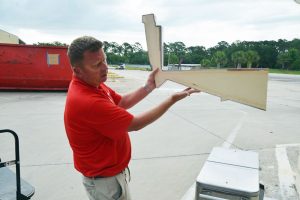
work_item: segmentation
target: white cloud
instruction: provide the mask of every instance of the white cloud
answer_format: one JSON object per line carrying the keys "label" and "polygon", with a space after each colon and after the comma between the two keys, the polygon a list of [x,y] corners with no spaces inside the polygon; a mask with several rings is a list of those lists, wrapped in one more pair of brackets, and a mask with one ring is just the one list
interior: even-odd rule
{"label": "white cloud", "polygon": [[291,0],[184,0],[154,0],[150,1],[144,0],[113,0],[109,1],[99,0],[59,0],[45,1],[23,0],[12,0],[10,1],[0,0],[0,10],[1,14],[0,23],[0,28],[17,35],[27,43],[33,43],[45,41],[58,41],[69,43],[78,36],[85,35],[92,35],[102,40],[111,41],[115,41],[119,43],[125,42],[141,42],[145,48],[145,38],[143,26],[141,19],[143,14],[155,13],[157,18],[157,23],[164,27],[164,38],[166,42],[183,41],[187,46],[198,45],[202,45],[208,47],[216,45],[220,41],[232,42],[238,40],[271,40],[300,38],[300,5]]}

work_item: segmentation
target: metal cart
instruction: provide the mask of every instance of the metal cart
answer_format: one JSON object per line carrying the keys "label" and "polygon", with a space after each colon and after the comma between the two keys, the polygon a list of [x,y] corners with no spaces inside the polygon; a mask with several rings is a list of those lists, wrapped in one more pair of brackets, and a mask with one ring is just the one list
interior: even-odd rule
{"label": "metal cart", "polygon": [[[15,140],[15,160],[14,160],[3,162],[2,162],[0,158],[0,200],[27,200],[31,198],[34,194],[35,190],[34,187],[24,180],[20,178],[20,166],[19,145],[19,141],[18,136],[14,131],[7,129],[3,129],[5,130],[0,130],[0,133],[9,133],[13,135]],[[11,165],[16,165],[16,173],[6,167]]]}
{"label": "metal cart", "polygon": [[258,154],[255,152],[215,147],[212,151],[204,165],[198,177],[197,178],[195,199],[198,200],[262,200],[264,195],[264,186],[259,183],[259,163]]}

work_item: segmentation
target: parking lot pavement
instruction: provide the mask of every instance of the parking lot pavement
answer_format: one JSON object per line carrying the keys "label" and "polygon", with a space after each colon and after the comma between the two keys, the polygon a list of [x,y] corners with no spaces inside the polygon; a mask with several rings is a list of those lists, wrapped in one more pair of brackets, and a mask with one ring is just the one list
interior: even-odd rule
{"label": "parking lot pavement", "polygon": [[[268,92],[268,104],[267,111],[262,111],[232,102],[220,102],[219,98],[204,93],[196,94],[176,104],[162,117],[156,122],[137,132],[130,133],[132,144],[132,160],[130,164],[132,178],[130,185],[133,199],[151,200],[180,199],[184,196],[194,182],[212,148],[216,146],[226,146],[232,148],[237,148],[259,152],[260,158],[260,181],[266,185],[266,194],[269,198],[280,199],[297,199],[296,182],[295,178],[299,169],[299,160],[300,126],[298,122],[300,115],[300,82],[298,77],[284,76],[270,76]],[[19,134],[21,151],[21,175],[36,188],[36,193],[32,199],[55,200],[87,199],[85,192],[81,184],[81,176],[73,168],[72,154],[65,133],[63,123],[63,115],[66,93],[60,92],[0,92],[0,128],[12,128]],[[126,70],[122,71],[113,71],[125,77],[106,83],[119,92],[124,93],[143,85],[150,72]],[[156,105],[169,95],[184,88],[174,83],[168,82],[129,111],[135,114],[141,113]],[[0,156],[3,161],[13,159],[13,140],[8,136],[2,135],[0,141]],[[289,176],[285,176],[286,168]]]}

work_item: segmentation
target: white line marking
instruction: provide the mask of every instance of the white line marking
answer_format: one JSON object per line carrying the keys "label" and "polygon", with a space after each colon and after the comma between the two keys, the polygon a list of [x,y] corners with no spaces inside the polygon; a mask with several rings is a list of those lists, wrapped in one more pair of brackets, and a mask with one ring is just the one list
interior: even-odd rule
{"label": "white line marking", "polygon": [[194,200],[195,194],[196,184],[194,183],[187,191],[183,197],[182,196],[181,200]]}
{"label": "white line marking", "polygon": [[290,144],[281,144],[275,146],[277,147],[295,147],[300,146],[300,143],[292,143]]}
{"label": "white line marking", "polygon": [[280,188],[281,196],[284,199],[297,199],[297,194],[295,190],[295,175],[292,170],[287,156],[286,147],[278,145],[277,144],[275,152],[278,165],[278,175]]}
{"label": "white line marking", "polygon": [[[237,124],[230,133],[226,140],[222,145],[222,147],[229,148],[234,141],[238,133],[238,132],[242,126],[247,114],[247,113],[243,111],[239,111],[243,113],[243,115],[239,120]],[[194,183],[188,190],[181,199],[182,200],[193,200],[195,196],[195,190],[196,184]]]}
{"label": "white line marking", "polygon": [[230,148],[230,147],[234,141],[238,133],[238,132],[241,128],[246,117],[247,113],[243,111],[240,111],[244,114],[243,115],[239,120],[237,124],[231,132],[227,138],[222,145],[222,147],[226,148]]}

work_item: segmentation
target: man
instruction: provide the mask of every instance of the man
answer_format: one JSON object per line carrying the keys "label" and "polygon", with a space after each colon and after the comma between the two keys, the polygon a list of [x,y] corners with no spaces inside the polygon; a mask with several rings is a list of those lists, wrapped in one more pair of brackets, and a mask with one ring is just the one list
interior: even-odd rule
{"label": "man", "polygon": [[100,41],[92,37],[85,36],[75,39],[68,48],[68,55],[74,74],[70,84],[66,101],[64,117],[65,127],[70,145],[73,151],[74,165],[77,170],[83,175],[83,183],[90,200],[111,200],[116,199],[125,200],[129,200],[130,198],[126,176],[129,172],[128,165],[131,158],[131,146],[128,132],[140,130],[156,120],[161,116],[176,102],[197,91],[189,88],[181,92],[176,93],[155,107],[139,115],[133,115],[125,110],[135,105],[150,93],[156,87],[154,78],[156,71],[154,71],[150,74],[145,86],[139,88],[135,91],[122,96],[117,93],[103,83],[107,80],[108,67],[105,54]]}

